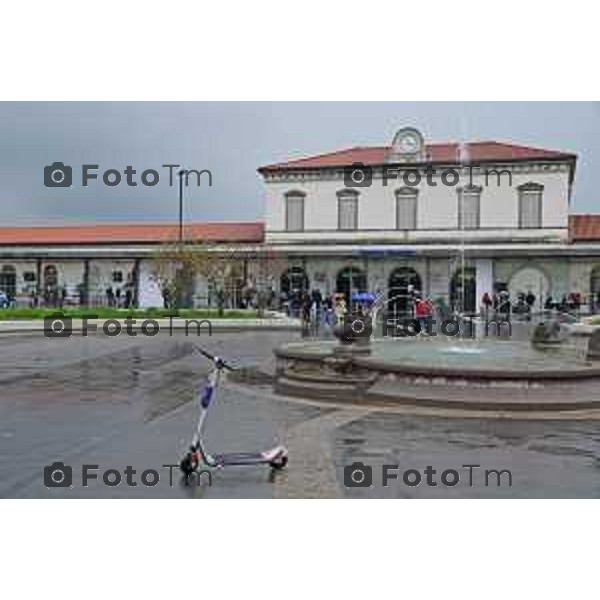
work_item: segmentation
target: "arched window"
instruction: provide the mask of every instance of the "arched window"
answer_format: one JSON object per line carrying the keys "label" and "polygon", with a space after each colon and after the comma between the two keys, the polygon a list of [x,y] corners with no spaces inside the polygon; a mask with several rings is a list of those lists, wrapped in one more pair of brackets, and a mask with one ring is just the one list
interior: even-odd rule
{"label": "arched window", "polygon": [[304,208],[306,193],[299,191],[290,191],[285,194],[285,230],[291,232],[304,230],[304,218],[305,206]]}
{"label": "arched window", "polygon": [[537,309],[543,307],[544,303],[550,292],[551,287],[549,279],[544,272],[537,268],[531,267],[524,267],[516,272],[512,275],[508,284],[508,289],[511,298],[516,299],[521,295],[532,294],[535,298],[534,307]]}
{"label": "arched window", "polygon": [[397,313],[411,313],[414,293],[418,292],[422,292],[422,280],[417,271],[409,267],[398,267],[392,271],[389,277],[388,284],[388,310]]}
{"label": "arched window", "polygon": [[531,182],[518,186],[519,202],[519,215],[518,226],[525,229],[532,228],[542,228],[542,207],[543,185]]}
{"label": "arched window", "polygon": [[282,274],[280,281],[280,289],[282,293],[289,294],[300,291],[301,292],[308,291],[309,287],[309,280],[304,270],[300,267],[291,267]]}
{"label": "arched window", "polygon": [[411,187],[404,187],[399,189],[395,192],[396,200],[396,229],[401,230],[413,230],[417,228],[417,206],[418,190]]}
{"label": "arched window", "polygon": [[337,193],[338,201],[338,230],[354,230],[358,229],[358,192],[350,189],[345,189]]}
{"label": "arched window", "polygon": [[0,291],[3,291],[10,300],[14,300],[16,293],[16,270],[14,266],[10,265],[4,265],[0,271]]}
{"label": "arched window", "polygon": [[44,287],[47,291],[48,289],[52,290],[58,287],[58,272],[56,266],[52,265],[47,265],[44,267],[43,276]]}
{"label": "arched window", "polygon": [[463,270],[459,268],[455,273],[450,282],[450,301],[452,310],[462,313],[475,313],[477,303],[476,294],[476,269],[471,267],[467,267]]}
{"label": "arched window", "polygon": [[365,271],[356,267],[346,267],[339,271],[336,280],[336,292],[345,295],[347,305],[350,306],[353,294],[359,292],[367,292],[367,276]]}
{"label": "arched window", "polygon": [[480,203],[482,188],[479,186],[469,185],[458,189],[458,229],[462,230],[467,229],[478,229],[480,226]]}

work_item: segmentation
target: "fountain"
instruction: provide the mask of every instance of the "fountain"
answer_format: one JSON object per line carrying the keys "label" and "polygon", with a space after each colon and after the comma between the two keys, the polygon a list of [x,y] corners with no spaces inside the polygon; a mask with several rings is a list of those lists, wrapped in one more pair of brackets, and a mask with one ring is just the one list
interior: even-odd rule
{"label": "fountain", "polygon": [[596,361],[600,360],[600,329],[598,329],[592,333],[588,342],[586,357],[587,359],[592,361],[596,360]]}
{"label": "fountain", "polygon": [[600,330],[591,335],[586,353],[578,352],[573,338],[564,337],[557,323],[533,325],[512,323],[512,338],[483,336],[458,339],[445,335],[426,336],[374,337],[352,342],[340,337],[338,341],[310,341],[286,344],[276,350],[277,368],[275,382],[276,391],[290,395],[373,404],[390,402],[413,405],[482,410],[537,411],[561,411],[600,408]]}

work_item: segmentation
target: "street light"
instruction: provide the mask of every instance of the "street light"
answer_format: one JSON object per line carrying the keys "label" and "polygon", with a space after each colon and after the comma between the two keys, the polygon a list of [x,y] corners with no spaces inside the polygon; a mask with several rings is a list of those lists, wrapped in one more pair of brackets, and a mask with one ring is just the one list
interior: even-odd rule
{"label": "street light", "polygon": [[178,173],[179,179],[179,244],[183,243],[184,238],[183,203],[183,178],[185,174],[185,170],[181,169]]}

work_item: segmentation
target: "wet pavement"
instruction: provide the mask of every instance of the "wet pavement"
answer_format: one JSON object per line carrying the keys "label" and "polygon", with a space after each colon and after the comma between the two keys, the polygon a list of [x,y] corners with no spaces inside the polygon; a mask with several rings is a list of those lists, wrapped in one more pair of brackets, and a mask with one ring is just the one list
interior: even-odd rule
{"label": "wet pavement", "polygon": [[[206,361],[192,351],[190,339],[183,336],[129,337],[107,338],[99,335],[49,340],[38,334],[0,337],[0,497],[130,497],[181,498],[392,497],[600,497],[600,420],[556,421],[461,418],[443,418],[361,407],[323,405],[275,396],[268,387],[225,382],[207,421],[206,444],[213,451],[247,451],[263,449],[282,440],[290,448],[290,468],[272,478],[262,467],[221,469],[212,473],[212,486],[204,475],[200,486],[185,486],[176,470],[162,465],[175,465],[194,429],[197,413],[193,398],[209,367]],[[224,333],[200,340],[207,349],[238,360],[242,364],[256,364],[271,360],[273,346],[298,338],[293,332]],[[430,464],[436,471],[437,482],[445,468],[460,471],[460,483],[452,487],[427,485],[424,475],[420,486],[406,485],[401,478],[406,469],[424,470]],[[358,460],[373,467],[372,487],[345,488],[344,467]],[[57,460],[72,468],[73,487],[46,488],[43,468]],[[504,480],[499,488],[493,475],[485,487],[485,469],[511,470],[512,488]],[[382,487],[383,464],[398,464],[397,479]],[[98,479],[82,487],[83,465],[98,465]],[[104,484],[101,476],[109,469],[119,470],[121,482],[117,487]],[[473,473],[474,486],[470,488],[464,464],[481,464]],[[128,476],[137,486],[128,485],[125,470],[129,465],[136,471]],[[158,473],[159,482],[153,486],[153,469]],[[109,473],[107,481],[114,482],[116,473]]]}

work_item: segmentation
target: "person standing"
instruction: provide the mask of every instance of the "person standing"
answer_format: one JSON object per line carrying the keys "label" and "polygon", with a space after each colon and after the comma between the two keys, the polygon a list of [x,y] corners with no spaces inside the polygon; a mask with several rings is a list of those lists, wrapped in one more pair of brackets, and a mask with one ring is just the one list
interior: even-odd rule
{"label": "person standing", "polygon": [[482,297],[481,303],[482,305],[485,318],[487,319],[489,314],[490,309],[492,306],[493,302],[492,298],[488,292],[485,292]]}

